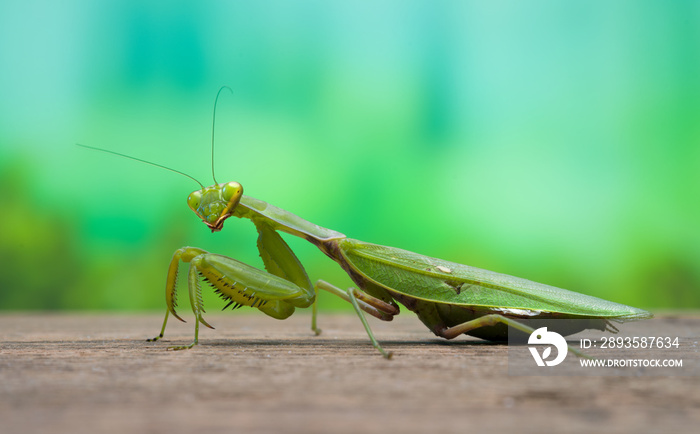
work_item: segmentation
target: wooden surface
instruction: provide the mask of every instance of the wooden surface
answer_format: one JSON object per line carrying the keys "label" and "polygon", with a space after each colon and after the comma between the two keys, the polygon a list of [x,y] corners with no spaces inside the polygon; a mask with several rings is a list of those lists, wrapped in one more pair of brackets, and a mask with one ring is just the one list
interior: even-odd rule
{"label": "wooden surface", "polygon": [[411,313],[404,313],[392,323],[370,322],[377,336],[394,353],[394,360],[384,360],[371,346],[354,315],[320,315],[321,336],[315,338],[309,331],[309,316],[297,315],[282,322],[259,315],[223,314],[207,317],[217,330],[203,329],[200,346],[188,351],[165,351],[167,345],[189,343],[193,325],[170,322],[166,342],[148,343],[143,340],[159,332],[161,315],[76,314],[72,315],[0,314],[0,433],[194,432],[273,433],[475,432],[494,429],[515,432],[694,432],[700,422],[700,377],[520,377],[507,375],[507,346],[490,344],[466,337],[450,342],[433,337]]}

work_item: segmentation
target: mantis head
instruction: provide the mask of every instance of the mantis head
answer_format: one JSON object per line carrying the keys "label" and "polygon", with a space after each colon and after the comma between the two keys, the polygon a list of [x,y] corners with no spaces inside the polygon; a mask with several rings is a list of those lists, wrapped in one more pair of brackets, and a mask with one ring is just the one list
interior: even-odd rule
{"label": "mantis head", "polygon": [[236,182],[228,182],[230,183],[215,184],[211,186],[192,192],[187,199],[188,206],[192,209],[213,232],[220,231],[223,227],[223,221],[232,215],[242,196],[243,192],[242,186]]}

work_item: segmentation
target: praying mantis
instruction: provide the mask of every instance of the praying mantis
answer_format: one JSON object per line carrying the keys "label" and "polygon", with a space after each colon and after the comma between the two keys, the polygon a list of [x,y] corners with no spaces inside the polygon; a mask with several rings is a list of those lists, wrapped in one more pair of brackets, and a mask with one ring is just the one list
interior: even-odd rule
{"label": "praying mantis", "polygon": [[[182,247],[174,253],[167,272],[165,289],[166,311],[160,334],[148,341],[156,341],[163,338],[170,314],[184,322],[177,312],[177,279],[180,263],[190,263],[187,278],[190,305],[195,317],[194,340],[188,345],[169,347],[174,350],[190,349],[199,343],[199,325],[214,328],[203,318],[202,281],[208,283],[220,297],[235,309],[245,306],[255,308],[276,319],[287,319],[298,308],[312,307],[311,329],[320,335],[317,323],[316,295],[319,290],[330,292],[351,304],[374,347],[387,359],[393,353],[384,349],[373,335],[364,313],[388,322],[400,312],[399,304],[411,311],[437,336],[449,339],[465,334],[492,341],[506,340],[509,327],[527,334],[535,331],[518,320],[579,319],[576,326],[556,330],[566,336],[587,329],[617,331],[610,321],[621,322],[651,318],[652,314],[644,310],[516,277],[430,257],[408,251],[352,239],[339,232],[319,226],[285,210],[244,194],[242,185],[237,182],[218,183],[214,176],[214,131],[217,101],[225,86],[219,90],[215,99],[212,132],[212,175],[215,184],[207,187],[187,174],[147,161],[108,150],[83,145],[79,146],[114,154],[180,173],[198,182],[201,188],[191,193],[187,199],[188,206],[212,232],[219,232],[230,217],[252,220],[258,234],[257,245],[265,270],[259,269],[233,258],[194,247]],[[312,284],[302,264],[279,232],[283,232],[310,242],[345,271],[358,288],[342,289],[321,279]]]}

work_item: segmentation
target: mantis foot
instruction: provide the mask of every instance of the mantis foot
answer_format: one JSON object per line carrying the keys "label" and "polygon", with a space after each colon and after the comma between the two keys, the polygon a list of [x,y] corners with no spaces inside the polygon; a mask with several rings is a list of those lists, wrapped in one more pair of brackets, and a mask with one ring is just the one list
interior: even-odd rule
{"label": "mantis foot", "polygon": [[195,345],[197,345],[197,342],[195,341],[188,345],[180,346],[175,346],[166,348],[169,350],[176,351],[190,349]]}

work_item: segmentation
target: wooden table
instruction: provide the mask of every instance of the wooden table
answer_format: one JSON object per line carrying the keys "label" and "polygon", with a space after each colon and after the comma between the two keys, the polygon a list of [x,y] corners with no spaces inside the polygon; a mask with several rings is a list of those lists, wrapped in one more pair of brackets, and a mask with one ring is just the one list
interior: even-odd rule
{"label": "wooden table", "polygon": [[[448,342],[435,337],[408,311],[390,323],[370,322],[377,337],[395,356],[387,362],[373,349],[356,317],[351,314],[321,315],[322,336],[314,337],[309,329],[310,316],[298,314],[282,322],[257,314],[220,314],[207,317],[217,330],[202,330],[201,345],[190,351],[165,351],[168,344],[190,343],[193,325],[171,320],[165,342],[149,343],[143,339],[158,333],[162,319],[160,314],[0,314],[0,433],[112,433],[162,432],[309,433],[402,433],[406,432],[439,433],[493,430],[515,432],[692,432],[700,423],[700,377],[523,377],[507,375],[507,346],[491,344],[467,337]],[[655,321],[687,321],[700,327],[699,317]]]}

